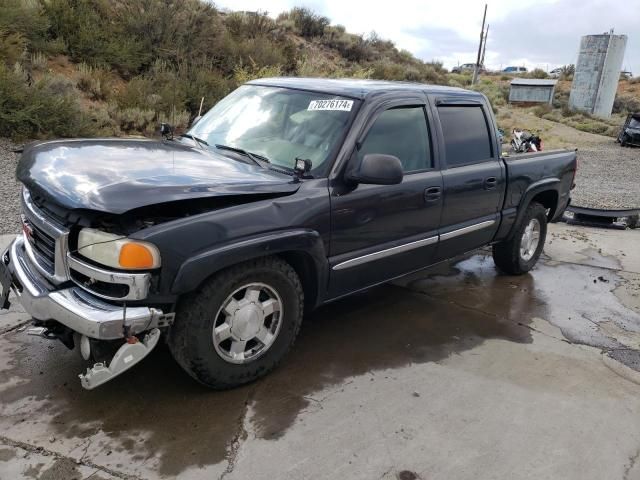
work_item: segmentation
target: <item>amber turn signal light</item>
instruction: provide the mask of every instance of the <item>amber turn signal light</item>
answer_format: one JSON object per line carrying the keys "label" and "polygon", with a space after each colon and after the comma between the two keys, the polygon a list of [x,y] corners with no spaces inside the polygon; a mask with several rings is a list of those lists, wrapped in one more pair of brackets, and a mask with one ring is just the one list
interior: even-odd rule
{"label": "amber turn signal light", "polygon": [[127,269],[147,269],[154,268],[156,264],[152,251],[146,246],[136,243],[125,243],[121,248],[119,258],[119,263],[122,268]]}

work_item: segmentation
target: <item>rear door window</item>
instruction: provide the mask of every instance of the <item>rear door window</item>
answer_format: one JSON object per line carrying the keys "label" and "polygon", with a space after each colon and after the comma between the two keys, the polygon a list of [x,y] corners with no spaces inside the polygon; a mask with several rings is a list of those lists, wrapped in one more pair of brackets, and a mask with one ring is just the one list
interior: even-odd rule
{"label": "rear door window", "polygon": [[446,160],[448,167],[455,167],[483,162],[492,159],[492,148],[487,120],[482,107],[478,106],[445,106],[438,106],[438,112],[444,139]]}

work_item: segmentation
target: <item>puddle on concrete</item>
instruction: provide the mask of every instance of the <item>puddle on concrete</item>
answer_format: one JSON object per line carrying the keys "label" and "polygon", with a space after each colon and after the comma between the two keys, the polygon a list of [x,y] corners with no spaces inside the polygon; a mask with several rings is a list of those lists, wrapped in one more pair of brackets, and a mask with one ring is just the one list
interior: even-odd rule
{"label": "puddle on concrete", "polygon": [[622,265],[619,259],[614,256],[604,254],[599,250],[595,248],[591,247],[580,250],[578,253],[584,256],[586,261],[589,265],[617,270],[622,270]]}
{"label": "puddle on concrete", "polygon": [[[188,467],[211,465],[225,460],[229,446],[241,432],[247,406],[251,405],[252,433],[263,439],[274,439],[283,435],[302,411],[315,405],[314,394],[329,386],[338,385],[350,377],[426,362],[440,361],[455,353],[475,348],[488,339],[500,339],[521,343],[532,342],[531,332],[527,325],[534,316],[549,319],[570,337],[581,340],[578,329],[604,318],[630,328],[640,319],[628,317],[630,311],[622,306],[611,292],[616,284],[615,272],[605,272],[610,282],[598,281],[603,270],[569,265],[541,266],[530,275],[513,277],[497,274],[491,259],[483,255],[476,255],[430,278],[412,281],[407,288],[391,285],[383,286],[324,307],[310,316],[305,322],[298,342],[281,367],[264,379],[246,387],[224,392],[209,391],[199,386],[179,369],[164,346],[160,346],[151,356],[130,372],[94,391],[83,391],[76,376],[85,366],[75,352],[69,352],[63,346],[15,332],[2,336],[2,343],[13,342],[10,349],[0,347],[0,363],[6,362],[0,376],[3,415],[17,422],[28,418],[27,409],[11,406],[32,402],[60,437],[90,438],[100,431],[112,439],[109,443],[132,457],[133,466],[159,455],[159,474],[178,475]],[[597,324],[585,339],[599,343]],[[596,315],[595,319],[578,321],[583,315]]]}
{"label": "puddle on concrete", "polygon": [[0,462],[7,462],[14,458],[16,455],[14,450],[12,449],[4,448],[0,448]]}
{"label": "puddle on concrete", "polygon": [[[624,345],[619,341],[629,334],[636,342],[640,329],[640,314],[621,302],[618,292],[622,286],[629,284],[628,274],[623,277],[618,272],[590,266],[550,262],[542,263],[528,275],[517,277],[496,274],[491,257],[477,255],[460,262],[454,268],[454,274],[435,276],[413,282],[408,287],[439,298],[447,298],[464,306],[478,308],[497,315],[515,319],[519,311],[524,312],[523,319],[527,320],[535,316],[543,318],[559,328],[567,339],[573,342],[601,348],[619,348]],[[507,300],[500,298],[504,291],[505,283],[510,285],[515,291],[509,295]],[[605,258],[600,256],[599,261],[606,262]]]}

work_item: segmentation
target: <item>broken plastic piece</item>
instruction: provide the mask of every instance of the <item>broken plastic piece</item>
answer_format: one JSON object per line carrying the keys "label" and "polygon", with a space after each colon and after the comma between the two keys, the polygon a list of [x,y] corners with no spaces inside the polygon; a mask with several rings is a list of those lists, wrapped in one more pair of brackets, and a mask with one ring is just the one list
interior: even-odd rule
{"label": "broken plastic piece", "polygon": [[138,363],[148,355],[157,344],[160,336],[160,330],[156,328],[147,333],[141,342],[133,343],[124,343],[115,354],[108,366],[101,362],[97,363],[92,367],[87,369],[87,373],[79,375],[82,386],[86,389],[91,390],[105,383],[126,371]]}
{"label": "broken plastic piece", "polygon": [[27,335],[34,336],[38,336],[42,337],[47,338],[45,334],[47,330],[45,327],[33,327],[27,329]]}

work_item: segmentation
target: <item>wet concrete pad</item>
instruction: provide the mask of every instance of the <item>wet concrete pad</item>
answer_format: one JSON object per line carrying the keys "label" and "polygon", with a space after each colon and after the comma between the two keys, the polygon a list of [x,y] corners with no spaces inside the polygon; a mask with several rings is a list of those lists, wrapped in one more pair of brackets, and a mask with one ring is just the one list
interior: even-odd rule
{"label": "wet concrete pad", "polygon": [[224,392],[207,391],[183,373],[162,344],[135,369],[94,391],[82,391],[77,376],[87,364],[60,344],[13,330],[0,336],[0,428],[3,438],[45,448],[64,458],[143,478],[395,478],[402,472],[413,472],[420,478],[566,478],[621,478],[640,444],[640,387],[613,374],[600,360],[599,349],[622,345],[629,340],[610,336],[621,330],[632,340],[639,324],[631,293],[624,303],[615,292],[629,283],[628,273],[595,266],[580,266],[554,259],[544,262],[529,275],[510,277],[497,273],[489,257],[480,253],[431,277],[415,278],[403,286],[383,286],[324,307],[306,319],[299,341],[281,367],[264,379],[246,387]]}

